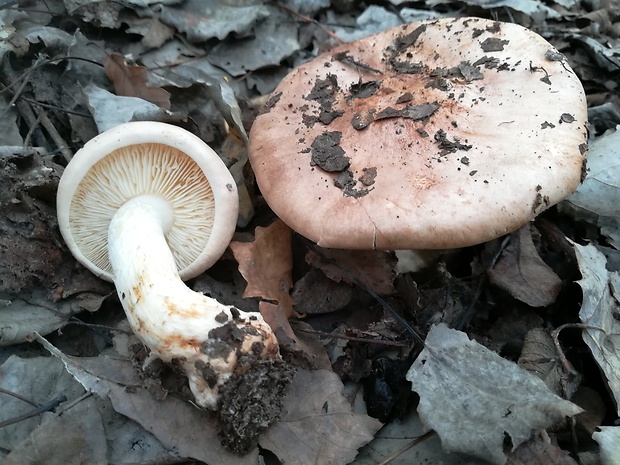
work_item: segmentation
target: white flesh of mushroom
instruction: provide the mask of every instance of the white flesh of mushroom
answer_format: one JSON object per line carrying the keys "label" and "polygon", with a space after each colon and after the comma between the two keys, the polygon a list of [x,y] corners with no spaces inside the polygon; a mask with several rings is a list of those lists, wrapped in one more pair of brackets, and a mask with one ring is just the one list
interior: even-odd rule
{"label": "white flesh of mushroom", "polygon": [[[172,209],[163,198],[152,195],[143,195],[131,199],[116,212],[110,224],[108,239],[108,252],[113,271],[116,289],[130,323],[136,334],[153,353],[164,361],[178,363],[187,374],[191,389],[199,405],[209,408],[215,408],[218,400],[218,389],[231,375],[240,354],[251,354],[260,358],[272,356],[278,353],[277,341],[270,328],[259,315],[250,314],[220,303],[215,300],[188,288],[179,277],[174,259],[166,242],[164,235],[172,222]],[[228,327],[214,338],[212,331]],[[224,336],[230,334],[229,340]]]}

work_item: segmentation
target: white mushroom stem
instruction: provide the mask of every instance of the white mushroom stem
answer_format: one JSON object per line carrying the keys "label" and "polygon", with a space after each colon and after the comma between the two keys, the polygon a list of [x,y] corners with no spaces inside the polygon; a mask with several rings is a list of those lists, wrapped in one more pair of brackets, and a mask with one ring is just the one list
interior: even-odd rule
{"label": "white mushroom stem", "polygon": [[174,221],[172,210],[165,199],[154,195],[142,195],[132,199],[117,210],[110,224],[108,238],[108,251],[117,292],[129,321],[136,334],[153,353],[164,361],[178,364],[188,376],[190,387],[198,404],[208,408],[215,408],[218,400],[218,388],[231,376],[240,355],[246,354],[261,358],[278,357],[278,345],[274,334],[260,315],[247,313],[221,304],[215,300],[188,288],[179,277],[174,259],[165,238],[165,233]]}

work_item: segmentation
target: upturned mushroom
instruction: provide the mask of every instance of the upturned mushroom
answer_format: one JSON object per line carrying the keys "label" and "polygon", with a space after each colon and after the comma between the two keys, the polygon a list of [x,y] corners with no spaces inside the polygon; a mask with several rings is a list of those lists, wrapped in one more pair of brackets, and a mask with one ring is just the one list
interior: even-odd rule
{"label": "upturned mushroom", "polygon": [[212,265],[226,249],[234,231],[238,212],[238,199],[235,183],[226,167],[215,152],[196,136],[178,127],[156,122],[136,122],[120,125],[101,134],[85,144],[66,167],[58,188],[57,207],[60,230],[73,255],[97,276],[113,282],[132,329],[153,354],[164,361],[177,363],[187,375],[192,393],[200,407],[216,408],[219,389],[230,377],[239,358],[244,355],[260,359],[279,358],[278,344],[272,331],[259,314],[251,314],[226,305],[188,288],[181,280],[194,277]]}
{"label": "upturned mushroom", "polygon": [[540,36],[518,25],[475,18],[449,18],[411,23],[338,47],[295,69],[280,83],[251,129],[249,156],[261,193],[274,212],[293,229],[323,247],[358,249],[444,249],[474,245],[514,231],[571,193],[580,182],[587,151],[587,110],[583,87],[563,55]]}

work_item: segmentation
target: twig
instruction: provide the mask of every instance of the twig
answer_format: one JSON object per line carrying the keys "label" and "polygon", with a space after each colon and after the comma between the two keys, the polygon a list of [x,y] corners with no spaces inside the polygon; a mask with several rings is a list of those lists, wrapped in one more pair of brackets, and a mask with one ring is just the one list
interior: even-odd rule
{"label": "twig", "polygon": [[553,330],[551,334],[555,348],[562,365],[565,372],[572,376],[577,376],[578,373],[570,362],[565,355],[561,347],[559,340],[559,333],[564,329],[570,328],[585,329],[591,329],[595,330],[604,331],[600,328],[591,326],[579,323],[567,323],[569,324],[564,324]]}
{"label": "twig", "polygon": [[23,96],[20,96],[21,99],[25,101],[39,106],[45,108],[77,116],[93,119],[93,116],[90,114],[79,112],[48,104],[36,101],[37,100],[30,99]]}
{"label": "twig", "polygon": [[301,14],[295,11],[289,7],[283,4],[279,3],[274,3],[277,7],[288,12],[288,13],[316,26],[324,32],[331,38],[336,41],[339,45],[346,43],[341,39],[334,33],[320,24],[319,22],[307,16]]}
{"label": "twig", "polygon": [[376,465],[387,465],[394,460],[413,447],[430,438],[436,435],[436,432],[433,430],[431,430],[421,436],[417,437],[407,444],[393,453],[381,462]]}
{"label": "twig", "polygon": [[4,421],[0,422],[0,428],[2,428],[10,425],[27,419],[41,414],[48,411],[55,411],[53,410],[68,399],[65,395],[60,395],[50,401],[35,408],[29,412],[9,419]]}
{"label": "twig", "polygon": [[0,389],[0,393],[2,393],[6,394],[23,401],[30,404],[35,407],[38,407],[38,404],[30,399],[12,391],[1,388]]}
{"label": "twig", "polygon": [[425,343],[423,339],[409,324],[404,318],[400,315],[382,298],[368,286],[355,276],[349,271],[343,268],[337,263],[320,252],[317,247],[310,246],[317,255],[330,264],[336,267],[345,274],[358,286],[364,290],[376,300],[413,338],[418,343],[425,347]]}
{"label": "twig", "polygon": [[34,104],[33,109],[37,115],[41,118],[41,123],[51,137],[68,163],[73,157],[73,153],[69,149],[67,144],[57,131],[53,124],[49,119],[42,108],[38,104]]}
{"label": "twig", "polygon": [[401,342],[384,340],[378,340],[367,338],[358,337],[335,334],[321,331],[314,330],[300,329],[296,329],[298,331],[311,334],[315,334],[321,336],[354,341],[358,342],[362,342],[372,344],[376,344],[393,346],[400,347],[409,347],[410,344]]}

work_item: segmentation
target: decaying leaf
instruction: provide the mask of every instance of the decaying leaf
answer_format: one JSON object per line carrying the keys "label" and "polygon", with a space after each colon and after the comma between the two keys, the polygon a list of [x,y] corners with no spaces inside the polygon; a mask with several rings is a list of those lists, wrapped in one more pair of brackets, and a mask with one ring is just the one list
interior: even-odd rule
{"label": "decaying leaf", "polygon": [[240,133],[233,128],[228,134],[221,148],[221,152],[226,159],[235,162],[228,168],[236,183],[239,197],[239,212],[237,222],[238,227],[246,227],[255,214],[253,202],[248,189],[249,185],[248,181],[248,177],[245,169],[247,165],[247,137],[244,132],[245,141],[240,137]]}
{"label": "decaying leaf", "polygon": [[542,379],[550,390],[556,394],[561,395],[563,390],[561,380],[564,372],[560,362],[559,362],[553,340],[549,332],[541,328],[534,328],[527,332],[522,350],[518,361],[518,365]]}
{"label": "decaying leaf", "polygon": [[354,291],[353,287],[343,282],[336,282],[330,279],[319,269],[313,268],[307,272],[304,276],[295,283],[294,290],[292,296],[295,302],[295,310],[301,314],[316,314],[327,313],[335,311],[345,307],[350,301],[353,296]]}
{"label": "decaying leaf", "polygon": [[577,465],[577,462],[573,459],[568,454],[557,446],[543,440],[537,436],[522,444],[509,455],[507,465]]}
{"label": "decaying leaf", "polygon": [[118,96],[137,97],[157,105],[169,111],[170,107],[170,94],[162,88],[150,87],[147,86],[148,72],[144,66],[128,65],[124,56],[116,54],[110,54],[104,64],[104,68],[107,76],[114,84],[115,91]]}
{"label": "decaying leaf", "polygon": [[96,357],[73,357],[67,356],[43,338],[37,336],[37,340],[54,355],[62,360],[68,372],[86,389],[111,400],[115,410],[137,422],[156,437],[161,443],[181,456],[223,465],[250,465],[256,463],[257,450],[240,457],[224,449],[218,437],[219,425],[215,413],[196,408],[191,404],[173,396],[169,396],[164,399],[156,399],[145,387],[129,359],[100,356]]}
{"label": "decaying leaf", "polygon": [[387,252],[375,250],[352,250],[330,249],[320,249],[320,255],[313,251],[309,251],[306,256],[307,263],[321,270],[331,279],[337,282],[345,282],[349,284],[357,284],[355,280],[358,280],[380,295],[389,295],[395,292],[393,281],[395,277],[395,260]]}
{"label": "decaying leaf", "polygon": [[494,268],[489,271],[489,276],[491,283],[504,290],[517,299],[533,307],[546,307],[554,302],[561,288],[561,280],[540,257],[533,243],[530,226],[528,225],[510,235],[510,241],[502,253]]}
{"label": "decaying leaf", "polygon": [[602,465],[620,465],[620,447],[618,446],[620,443],[620,427],[616,426],[617,427],[600,427],[600,431],[593,434],[593,439],[597,441],[600,447],[600,456]]}
{"label": "decaying leaf", "polygon": [[446,451],[461,452],[488,460],[496,464],[504,464],[507,460],[503,447],[506,437],[510,438],[513,449],[529,439],[533,431],[545,428],[561,420],[566,416],[572,416],[581,412],[580,408],[550,392],[543,381],[474,341],[469,340],[466,334],[441,324],[433,327],[427,336],[425,348],[410,368],[406,378],[412,382],[412,389],[420,395],[418,411],[424,424],[438,433]]}
{"label": "decaying leaf", "polygon": [[292,300],[289,294],[292,284],[292,257],[291,240],[292,232],[290,228],[279,219],[266,228],[257,227],[255,231],[255,240],[251,242],[239,242],[233,241],[230,245],[234,255],[239,264],[239,270],[248,283],[243,297],[259,297],[266,300],[279,302],[280,306],[288,315],[292,315]]}
{"label": "decaying leaf", "polygon": [[331,369],[331,364],[321,341],[310,332],[312,328],[299,320],[292,320],[297,332],[293,330],[292,322],[288,319],[285,312],[277,305],[269,302],[261,301],[259,304],[260,313],[272,329],[278,340],[281,352],[286,361],[290,361],[292,365],[303,368],[312,369]]}
{"label": "decaying leaf", "polygon": [[132,121],[153,121],[170,122],[182,120],[182,115],[176,115],[160,107],[141,98],[115,95],[108,91],[93,85],[89,85],[83,90],[88,100],[88,104],[94,119],[97,128],[100,133],[120,124]]}
{"label": "decaying leaf", "polygon": [[[39,415],[0,429],[0,462],[4,465],[21,465],[37,463],[48,465],[106,464],[127,465],[139,463],[153,463],[158,460],[174,460],[175,454],[167,451],[159,441],[133,421],[114,411],[109,400],[95,396],[84,396],[85,390],[64,368],[61,360],[55,357],[20,358],[12,355],[0,368],[2,387],[42,404],[62,395],[67,396],[67,401],[61,403],[54,414],[50,413]],[[31,411],[34,407],[17,398],[2,394],[0,398],[0,408],[3,420]],[[6,458],[3,451],[10,451]]]}
{"label": "decaying leaf", "polygon": [[561,206],[570,212],[578,219],[584,219],[599,226],[603,235],[607,236],[611,244],[620,250],[620,130],[616,129],[608,131],[592,141],[589,146],[586,177],[583,182],[571,196]]}
{"label": "decaying leaf", "polygon": [[370,441],[382,424],[378,421],[366,415],[353,413],[352,408],[343,394],[343,384],[333,372],[325,370],[299,370],[289,388],[288,394],[284,401],[283,412],[280,422],[271,427],[259,440],[260,446],[274,452],[282,462],[303,465],[344,465],[350,463],[357,454],[357,449]]}
{"label": "decaying leaf", "polygon": [[591,327],[582,331],[582,336],[602,372],[607,380],[608,386],[615,400],[617,411],[620,415],[620,321],[618,317],[620,313],[620,272],[609,272],[606,268],[606,257],[593,245],[582,246],[578,244],[574,244],[577,259],[582,277],[578,282],[583,292],[583,301],[579,315],[582,322]]}

